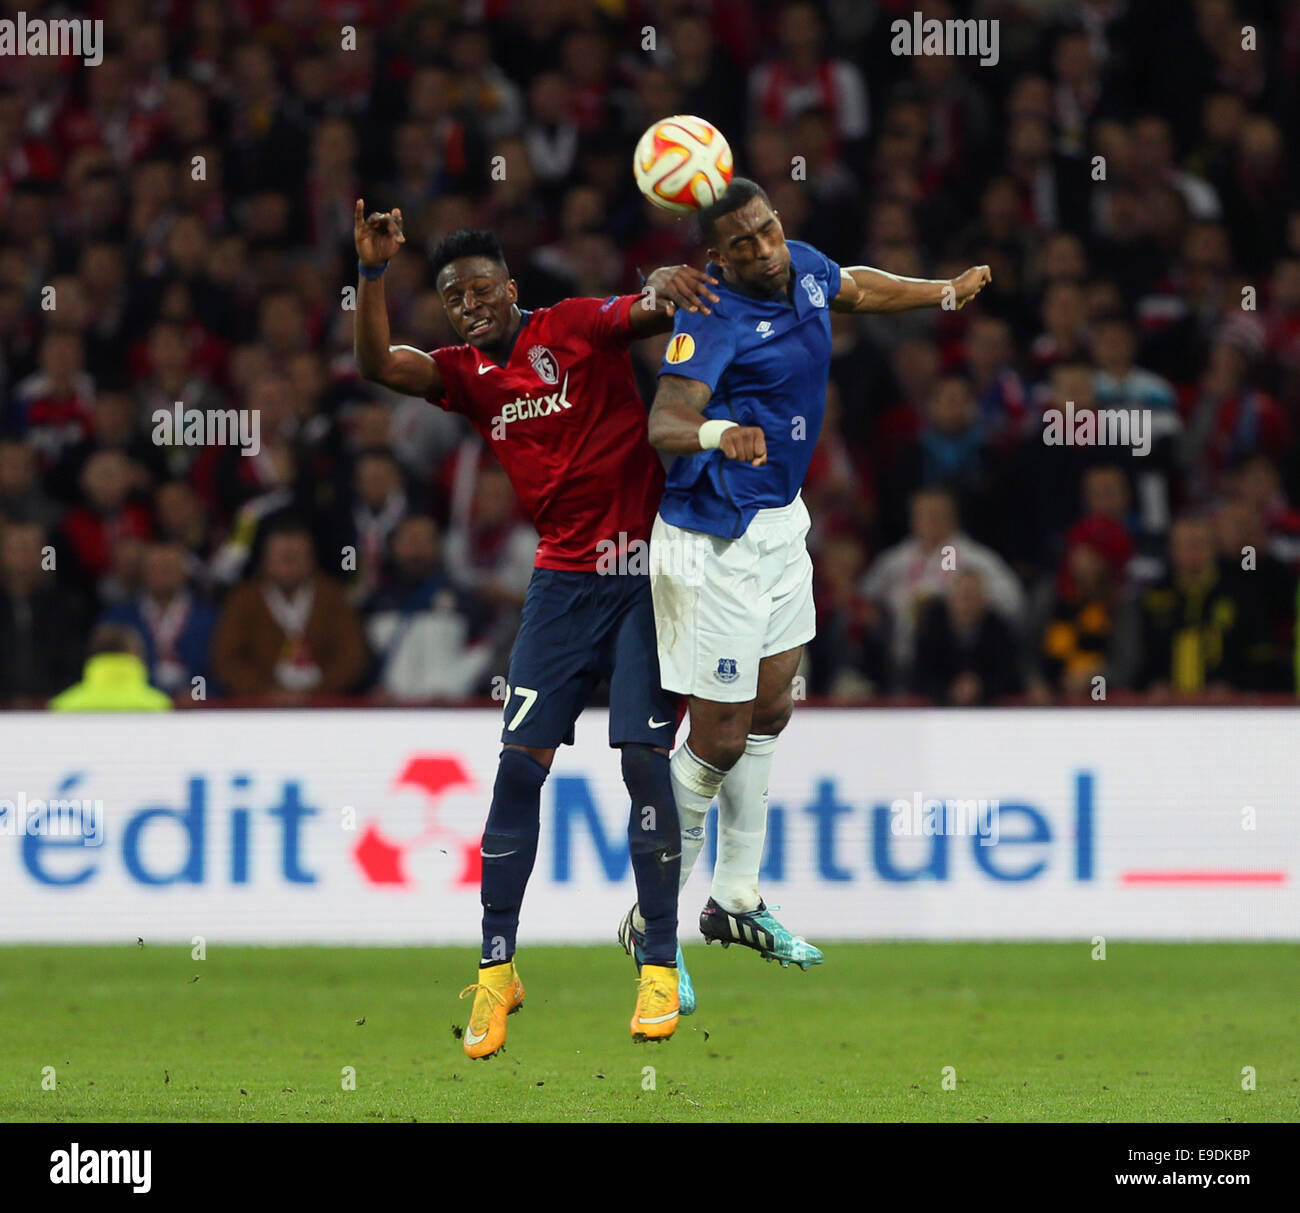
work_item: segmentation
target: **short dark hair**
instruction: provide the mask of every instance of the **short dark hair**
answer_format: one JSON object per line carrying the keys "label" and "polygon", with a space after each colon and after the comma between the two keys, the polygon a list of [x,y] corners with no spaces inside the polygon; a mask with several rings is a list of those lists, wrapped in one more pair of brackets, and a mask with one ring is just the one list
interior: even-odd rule
{"label": "short dark hair", "polygon": [[138,630],[128,625],[116,623],[102,623],[97,625],[90,635],[87,647],[87,653],[90,657],[106,654],[131,654],[141,658],[144,653],[144,642]]}
{"label": "short dark hair", "polygon": [[500,242],[495,234],[484,229],[459,229],[445,236],[434,248],[430,256],[431,273],[435,283],[442,269],[451,262],[465,257],[482,257],[498,263],[509,272]]}
{"label": "short dark hair", "polygon": [[728,187],[716,201],[698,212],[698,220],[702,234],[706,242],[712,243],[716,236],[716,222],[722,217],[739,209],[756,197],[771,205],[767,194],[759,184],[747,178],[735,177]]}
{"label": "short dark hair", "polygon": [[312,531],[305,519],[296,513],[290,507],[270,515],[260,526],[257,538],[262,541],[278,536],[289,535],[295,536],[302,535],[312,538]]}

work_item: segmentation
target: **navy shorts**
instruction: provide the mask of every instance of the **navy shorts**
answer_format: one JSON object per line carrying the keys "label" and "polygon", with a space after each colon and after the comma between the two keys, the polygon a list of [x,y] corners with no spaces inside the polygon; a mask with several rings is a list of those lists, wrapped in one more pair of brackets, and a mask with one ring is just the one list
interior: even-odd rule
{"label": "navy shorts", "polygon": [[511,653],[502,742],[507,744],[548,749],[574,742],[574,724],[600,680],[609,679],[609,738],[611,746],[636,743],[671,749],[678,721],[677,696],[661,688],[652,600],[648,576],[540,569],[532,573],[523,607],[521,625]]}

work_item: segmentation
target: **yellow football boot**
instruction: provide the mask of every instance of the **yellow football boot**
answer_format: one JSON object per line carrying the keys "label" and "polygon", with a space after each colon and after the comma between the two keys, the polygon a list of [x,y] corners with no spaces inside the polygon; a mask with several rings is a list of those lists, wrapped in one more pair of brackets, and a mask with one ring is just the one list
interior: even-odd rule
{"label": "yellow football boot", "polygon": [[646,964],[641,968],[636,1006],[630,1025],[633,1041],[665,1040],[675,1032],[679,1016],[678,973],[677,968]]}
{"label": "yellow football boot", "polygon": [[458,997],[464,998],[473,993],[474,997],[468,1025],[464,1031],[462,1041],[465,1052],[471,1059],[486,1059],[496,1053],[505,1044],[507,1016],[521,1009],[524,1001],[524,990],[513,961],[479,969],[479,982],[463,989]]}

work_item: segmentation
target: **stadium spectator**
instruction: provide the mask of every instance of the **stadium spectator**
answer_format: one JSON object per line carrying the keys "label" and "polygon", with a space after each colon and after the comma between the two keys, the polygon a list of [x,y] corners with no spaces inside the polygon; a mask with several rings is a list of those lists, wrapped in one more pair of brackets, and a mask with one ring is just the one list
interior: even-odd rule
{"label": "stadium spectator", "polygon": [[166,466],[161,448],[151,441],[148,430],[136,424],[137,413],[127,393],[103,391],[96,396],[92,409],[92,431],[89,437],[67,447],[50,473],[50,478],[59,483],[71,485],[79,482],[82,471],[90,457],[98,451],[113,450],[122,453],[128,461],[131,492],[142,497],[148,493],[153,483],[165,476]]}
{"label": "stadium spectator", "polygon": [[445,545],[447,565],[453,582],[463,590],[476,592],[495,604],[514,611],[521,607],[531,572],[537,542],[536,531],[519,517],[517,504],[503,469],[484,450],[478,437],[469,438],[458,454],[451,494],[452,512]]}
{"label": "stadium spectator", "polygon": [[1058,35],[1052,54],[1053,78],[1052,115],[1057,136],[1057,150],[1064,156],[1077,157],[1083,155],[1087,147],[1087,130],[1104,99],[1100,68],[1100,58],[1087,31],[1081,28],[1067,28]]}
{"label": "stadium spectator", "polygon": [[[209,677],[209,654],[216,621],[216,610],[188,584],[187,551],[178,543],[157,542],[145,547],[142,563],[142,592],[131,601],[115,605],[105,612],[100,622],[122,624],[134,630],[142,639],[150,684],[174,697],[192,692],[196,677],[206,683]],[[204,686],[205,695],[213,689]]]}
{"label": "stadium spectator", "polygon": [[1068,548],[1056,596],[1042,635],[1039,665],[1043,677],[1052,691],[1071,696],[1087,694],[1096,689],[1095,678],[1108,678],[1119,603],[1113,564],[1102,552],[1088,542],[1078,541]]}
{"label": "stadium spectator", "polygon": [[1294,437],[1293,427],[1276,399],[1249,380],[1250,356],[1240,345],[1223,339],[1212,346],[1209,364],[1198,386],[1198,395],[1187,420],[1181,455],[1191,482],[1191,493],[1200,498],[1223,490],[1225,474],[1249,455],[1264,454],[1277,459],[1289,449]]}
{"label": "stadium spectator", "polygon": [[927,339],[914,338],[902,342],[892,348],[890,356],[890,371],[895,390],[889,404],[880,410],[872,438],[875,465],[882,470],[888,468],[907,442],[915,438],[920,431],[925,415],[926,406],[934,391],[941,373],[941,360],[935,344]]}
{"label": "stadium spectator", "polygon": [[398,523],[391,536],[392,584],[373,593],[364,606],[366,633],[376,660],[376,691],[400,701],[469,697],[482,689],[481,684],[497,653],[489,632],[493,612],[483,600],[454,586],[441,559],[439,531],[435,522],[426,516],[409,516]]}
{"label": "stadium spectator", "polygon": [[450,98],[452,106],[456,109],[475,113],[487,137],[492,138],[515,133],[522,123],[523,105],[520,90],[493,61],[491,44],[486,30],[467,24],[454,32],[448,47],[453,86]]}
{"label": "stadium spectator", "polygon": [[784,5],[779,15],[779,32],[773,44],[781,50],[780,56],[753,69],[748,83],[751,110],[770,123],[783,126],[808,109],[824,109],[831,118],[836,139],[847,145],[866,137],[869,127],[868,96],[860,71],[848,61],[826,57],[823,46],[826,30],[817,5],[799,2]]}
{"label": "stadium spectator", "polygon": [[[224,400],[211,382],[192,367],[190,342],[184,325],[176,321],[162,321],[152,327],[140,361],[147,364],[133,390],[136,414],[152,428],[156,411],[171,413],[176,402],[181,402],[186,410],[205,411],[224,407]],[[158,445],[170,475],[184,475],[192,467],[198,452],[197,448],[176,444]]]}
{"label": "stadium spectator", "polygon": [[1042,330],[1031,345],[1031,364],[1040,376],[1046,376],[1056,364],[1087,359],[1085,298],[1081,286],[1065,279],[1049,284],[1044,294],[1041,312]]}
{"label": "stadium spectator", "polygon": [[819,547],[814,565],[814,596],[817,614],[817,634],[808,646],[811,692],[839,701],[850,700],[889,689],[888,641],[882,610],[861,590],[860,583],[867,556],[861,543],[852,533],[841,533],[828,537]]}
{"label": "stadium spectator", "polygon": [[[1154,576],[1148,564],[1136,571],[1131,567],[1136,551],[1132,530],[1137,520],[1132,507],[1132,494],[1124,469],[1117,463],[1102,463],[1089,467],[1083,474],[1081,485],[1082,513],[1065,534],[1066,556],[1077,546],[1087,545],[1106,563],[1111,581],[1117,587],[1123,588],[1131,576]],[[1057,590],[1068,591],[1068,563],[1058,578]],[[1165,570],[1162,562],[1155,566],[1157,574]]]}
{"label": "stadium spectator", "polygon": [[16,439],[0,439],[0,521],[37,523],[47,533],[54,529],[62,513],[61,507],[46,494],[39,477],[36,453],[32,447]]}
{"label": "stadium spectator", "polygon": [[1029,422],[1027,387],[1015,364],[1015,348],[1010,325],[1004,320],[991,316],[977,316],[968,328],[965,343],[966,368],[976,399],[976,417],[986,443],[1004,451],[1019,442]]}
{"label": "stadium spectator", "polygon": [[188,579],[205,593],[211,593],[213,582],[208,565],[213,553],[213,543],[209,518],[198,494],[188,480],[176,480],[161,484],[154,494],[154,510],[159,541],[178,544],[186,553],[186,574]]}
{"label": "stadium spectator", "polygon": [[84,666],[82,679],[50,699],[48,708],[58,712],[155,711],[171,710],[173,703],[167,694],[149,685],[147,667],[143,659],[144,643],[133,629],[120,624],[102,623],[92,632],[89,644],[89,656]]}
{"label": "stadium spectator", "polygon": [[107,580],[118,570],[118,552],[132,540],[143,541],[151,538],[152,526],[148,510],[130,499],[133,476],[131,464],[120,450],[106,449],[93,453],[84,464],[79,481],[85,504],[75,506],[66,513],[62,527],[80,574],[92,583],[99,582],[101,596],[108,597]]}
{"label": "stadium spectator", "polygon": [[78,333],[52,328],[40,343],[39,368],[14,386],[8,409],[8,429],[21,435],[38,453],[46,467],[51,466],[67,447],[86,438],[92,430],[92,408],[95,392],[94,381],[84,368],[84,341]]}
{"label": "stadium spectator", "polygon": [[1258,455],[1247,459],[1238,470],[1233,481],[1234,494],[1244,500],[1262,520],[1267,538],[1267,550],[1295,570],[1300,570],[1300,512],[1291,505],[1285,492],[1278,466],[1268,456]]}
{"label": "stadium spectator", "polygon": [[1023,624],[1026,603],[1023,590],[1014,573],[997,554],[960,531],[956,504],[950,491],[926,488],[911,498],[911,537],[881,553],[869,568],[860,586],[865,595],[887,610],[891,635],[891,661],[893,677],[906,683],[915,654],[917,623],[927,601],[933,597],[945,598],[953,592],[956,571],[970,571],[980,574],[985,597],[1017,631]]}
{"label": "stadium spectator", "polygon": [[983,542],[993,539],[997,524],[996,463],[985,445],[983,429],[978,423],[974,396],[969,382],[961,376],[948,374],[938,381],[926,405],[926,421],[917,438],[905,445],[894,462],[884,486],[884,500],[897,506],[911,501],[918,488],[945,488],[956,498],[958,511],[971,533]]}
{"label": "stadium spectator", "polygon": [[52,569],[41,525],[30,521],[10,521],[0,525],[0,704],[15,706],[39,704],[75,678],[86,625],[86,612],[80,596],[60,581]]}
{"label": "stadium spectator", "polygon": [[1162,377],[1134,364],[1138,344],[1132,328],[1121,316],[1109,316],[1093,325],[1090,335],[1091,354],[1098,368],[1095,377],[1096,399],[1102,407],[1147,408],[1177,423],[1175,392],[1171,384]]}
{"label": "stadium spectator", "polygon": [[1137,601],[1138,657],[1134,686],[1162,698],[1172,694],[1223,693],[1235,689],[1254,689],[1259,678],[1260,646],[1264,631],[1252,604],[1226,576],[1217,558],[1212,524],[1202,517],[1186,516],[1175,522],[1169,537],[1170,575],[1164,582],[1145,591]]}
{"label": "stadium spectator", "polygon": [[1291,687],[1293,642],[1295,619],[1294,604],[1297,581],[1296,569],[1269,551],[1264,516],[1240,496],[1220,503],[1214,517],[1218,551],[1227,579],[1236,582],[1242,597],[1259,620],[1262,631],[1257,647],[1249,656],[1256,678],[1256,690],[1285,691]]}
{"label": "stadium spectator", "polygon": [[708,116],[723,131],[740,129],[743,121],[743,81],[729,53],[715,38],[708,19],[700,12],[684,8],[670,20],[663,40],[654,56],[655,62],[665,62],[680,100],[681,112]]}
{"label": "stadium spectator", "polygon": [[1084,247],[1079,237],[1072,232],[1058,231],[1044,236],[1039,246],[1030,280],[1031,284],[1041,289],[1052,283],[1063,281],[1080,285],[1088,278],[1088,267]]}
{"label": "stadium spectator", "polygon": [[535,76],[530,89],[530,104],[531,118],[523,135],[524,145],[532,171],[543,187],[552,186],[569,178],[576,164],[579,136],[569,84],[563,74],[557,71],[548,71]]}
{"label": "stadium spectator", "polygon": [[912,677],[913,689],[941,705],[968,706],[993,703],[1002,696],[1019,693],[1023,684],[1016,657],[1019,648],[1010,625],[986,602],[980,574],[970,569],[955,574],[951,594],[926,601],[917,629],[915,668]]}
{"label": "stadium spectator", "polygon": [[1161,186],[1170,184],[1183,196],[1194,219],[1206,222],[1217,222],[1222,214],[1222,207],[1217,192],[1209,182],[1179,168],[1175,160],[1173,135],[1168,120],[1156,114],[1145,114],[1132,123],[1133,154],[1131,167],[1133,180],[1139,194],[1139,203],[1149,202],[1151,194]]}
{"label": "stadium spectator", "polygon": [[1295,195],[1285,167],[1285,144],[1281,128],[1266,115],[1252,114],[1243,119],[1235,147],[1235,155],[1231,163],[1220,165],[1217,184],[1224,201],[1225,219],[1236,235],[1234,251],[1243,270],[1252,275],[1266,273],[1271,263],[1282,251],[1284,227],[1289,206]]}
{"label": "stadium spectator", "polygon": [[802,495],[813,519],[808,541],[810,550],[819,552],[823,535],[845,530],[862,534],[870,521],[874,504],[872,486],[866,483],[854,450],[844,438],[841,426],[842,406],[838,387],[833,380],[828,385],[825,413],[822,426],[803,486]]}
{"label": "stadium spectator", "polygon": [[339,694],[355,689],[365,673],[367,658],[361,625],[339,584],[317,572],[309,529],[287,519],[267,529],[257,576],[232,590],[222,607],[212,648],[212,669],[219,682],[233,695],[260,695],[278,703],[301,703],[314,694]]}
{"label": "stadium spectator", "polygon": [[1280,401],[1290,415],[1295,415],[1300,405],[1300,257],[1291,257],[1279,263],[1274,272],[1271,287],[1271,303],[1266,319],[1265,355],[1275,369],[1275,380]]}
{"label": "stadium spectator", "polygon": [[333,538],[332,550],[351,554],[354,560],[344,567],[355,573],[349,588],[349,596],[353,602],[361,602],[382,585],[390,542],[401,521],[410,513],[411,505],[398,460],[389,448],[377,447],[361,452],[355,464],[351,507]]}

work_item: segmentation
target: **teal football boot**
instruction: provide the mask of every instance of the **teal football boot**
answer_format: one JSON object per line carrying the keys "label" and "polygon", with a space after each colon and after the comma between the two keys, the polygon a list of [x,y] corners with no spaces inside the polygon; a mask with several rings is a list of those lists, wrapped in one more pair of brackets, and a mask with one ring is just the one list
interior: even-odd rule
{"label": "teal football boot", "polygon": [[[639,906],[634,905],[625,916],[619,927],[618,940],[628,955],[632,957],[639,973],[644,962],[644,932],[635,926]],[[678,981],[679,1014],[685,1016],[694,1014],[697,1004],[695,992],[679,943],[676,954]]]}
{"label": "teal football boot", "polygon": [[735,943],[754,949],[768,961],[777,960],[783,968],[795,963],[803,970],[824,962],[823,952],[800,937],[792,935],[775,917],[771,910],[761,900],[756,910],[740,913],[727,912],[711,896],[700,916],[699,925],[707,944],[717,940],[725,948]]}

